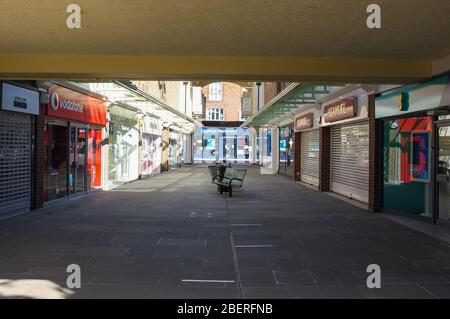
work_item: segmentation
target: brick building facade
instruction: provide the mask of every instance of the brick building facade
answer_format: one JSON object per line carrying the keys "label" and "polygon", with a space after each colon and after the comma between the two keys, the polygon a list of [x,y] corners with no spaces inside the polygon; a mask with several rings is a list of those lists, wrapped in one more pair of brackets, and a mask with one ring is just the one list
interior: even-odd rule
{"label": "brick building facade", "polygon": [[[202,93],[205,98],[206,103],[205,108],[205,112],[203,120],[220,120],[214,116],[213,119],[210,115],[211,110],[223,110],[223,117],[220,121],[241,121],[241,113],[242,103],[243,89],[241,86],[234,83],[226,82],[220,82],[212,84],[202,87]],[[221,98],[217,94],[215,98],[211,98],[210,90],[214,85],[218,85],[219,89],[221,88]]]}

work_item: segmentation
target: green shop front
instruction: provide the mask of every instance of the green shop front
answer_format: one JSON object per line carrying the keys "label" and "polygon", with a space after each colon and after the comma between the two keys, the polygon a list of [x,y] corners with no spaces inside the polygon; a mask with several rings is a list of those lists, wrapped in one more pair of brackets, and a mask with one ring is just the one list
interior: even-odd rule
{"label": "green shop front", "polygon": [[383,211],[407,213],[426,218],[433,221],[442,220],[450,221],[450,92],[449,77],[445,76],[431,80],[427,82],[398,88],[382,93],[376,97],[375,110],[375,116],[381,123],[381,130],[379,138],[383,141],[380,148],[382,165],[382,191],[381,198]]}

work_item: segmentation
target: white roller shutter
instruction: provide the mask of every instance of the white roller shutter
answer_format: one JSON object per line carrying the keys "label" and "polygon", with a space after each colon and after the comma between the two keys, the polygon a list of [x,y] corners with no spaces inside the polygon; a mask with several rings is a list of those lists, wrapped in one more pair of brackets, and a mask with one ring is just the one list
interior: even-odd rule
{"label": "white roller shutter", "polygon": [[32,155],[31,146],[31,116],[26,114],[6,111],[0,111],[0,218],[4,217],[7,215],[12,215],[30,210],[31,196],[31,159]]}
{"label": "white roller shutter", "polygon": [[363,202],[368,202],[368,186],[369,164],[369,123],[332,127],[331,132],[331,190],[335,192]]}
{"label": "white roller shutter", "polygon": [[301,135],[301,181],[312,185],[319,186],[319,148],[320,144],[319,135],[319,130],[312,130],[314,131],[302,132]]}

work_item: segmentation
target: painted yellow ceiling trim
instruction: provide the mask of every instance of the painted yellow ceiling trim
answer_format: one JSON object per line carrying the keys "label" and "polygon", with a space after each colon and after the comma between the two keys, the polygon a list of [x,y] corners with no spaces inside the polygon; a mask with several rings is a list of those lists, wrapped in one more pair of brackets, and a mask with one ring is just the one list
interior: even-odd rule
{"label": "painted yellow ceiling trim", "polygon": [[84,55],[52,54],[0,54],[0,78],[5,79],[144,79],[177,80],[229,80],[238,81],[265,80],[308,81],[315,82],[376,83],[401,83],[418,81],[432,77],[432,61],[428,60],[396,59],[362,59],[340,58],[300,58],[278,57],[231,57],[209,56],[158,56],[136,55]]}

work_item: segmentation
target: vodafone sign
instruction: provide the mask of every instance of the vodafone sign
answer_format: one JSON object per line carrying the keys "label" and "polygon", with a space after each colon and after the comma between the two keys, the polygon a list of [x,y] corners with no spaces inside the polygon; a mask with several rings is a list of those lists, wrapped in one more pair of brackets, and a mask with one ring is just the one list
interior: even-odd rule
{"label": "vodafone sign", "polygon": [[46,114],[52,116],[94,124],[102,125],[106,125],[106,105],[104,101],[60,86],[55,85],[49,88],[50,99],[46,109]]}

